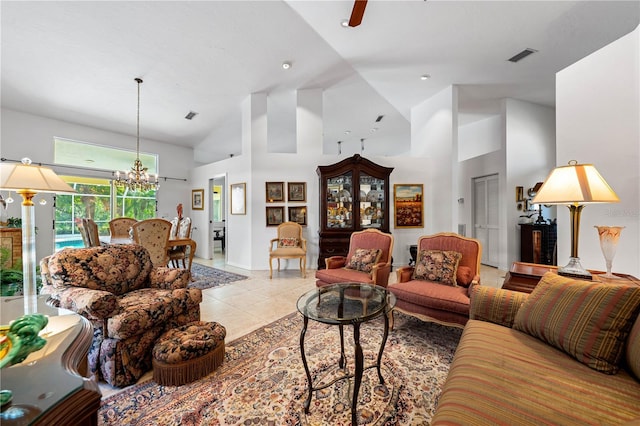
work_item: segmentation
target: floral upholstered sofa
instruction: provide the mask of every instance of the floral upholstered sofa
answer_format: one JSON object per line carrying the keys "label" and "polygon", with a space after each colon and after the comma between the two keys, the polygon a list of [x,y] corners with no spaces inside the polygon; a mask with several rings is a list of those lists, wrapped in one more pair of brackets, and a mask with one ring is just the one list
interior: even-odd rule
{"label": "floral upholstered sofa", "polygon": [[94,336],[88,357],[88,365],[90,373],[114,386],[121,387],[135,383],[152,365],[152,348],[157,338],[165,331],[200,319],[201,290],[187,288],[190,278],[189,270],[164,267],[153,267],[149,254],[144,247],[134,244],[118,244],[77,249],[67,248],[40,261],[43,288],[41,293],[50,294],[53,305],[71,310],[87,318],[94,326]]}

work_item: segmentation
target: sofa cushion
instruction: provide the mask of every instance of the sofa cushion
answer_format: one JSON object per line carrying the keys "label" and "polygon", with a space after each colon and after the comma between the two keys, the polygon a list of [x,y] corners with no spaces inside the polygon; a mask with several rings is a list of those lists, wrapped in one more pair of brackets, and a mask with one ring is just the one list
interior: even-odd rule
{"label": "sofa cushion", "polygon": [[442,282],[441,283],[452,286],[457,286],[457,271],[458,265],[462,256],[461,253],[453,251],[431,250],[420,250],[414,271],[413,279]]}
{"label": "sofa cushion", "polygon": [[622,369],[617,375],[606,375],[589,368],[568,355],[536,338],[513,329],[482,321],[469,320],[463,333],[438,402],[437,410],[432,420],[431,425],[606,425],[623,424],[640,416],[640,384]]}
{"label": "sofa cushion", "polygon": [[144,247],[132,244],[122,245],[110,245],[82,248],[71,248],[63,249],[50,257],[48,270],[50,274],[51,283],[55,288],[59,289],[71,286],[107,291],[116,295],[120,295],[146,286],[146,282],[152,266],[149,254]]}
{"label": "sofa cushion", "polygon": [[500,289],[486,286],[474,285],[470,290],[470,295],[471,303],[469,317],[473,319],[491,322],[507,327],[512,327],[517,313],[522,304],[527,299],[528,294],[519,292]]}
{"label": "sofa cushion", "polygon": [[538,338],[564,351],[595,370],[614,375],[618,370],[624,347],[624,343],[640,308],[640,287],[599,283],[576,280],[547,272],[527,299],[516,315],[514,328]]}
{"label": "sofa cushion", "polygon": [[126,339],[140,334],[149,329],[162,325],[176,314],[195,307],[201,300],[201,291],[197,289],[187,289],[167,290],[146,288],[127,293],[118,299],[118,312],[107,320],[107,329],[105,338]]}
{"label": "sofa cushion", "polygon": [[377,264],[379,260],[382,253],[381,249],[371,249],[357,248],[345,266],[346,268],[368,273],[372,273],[371,272],[375,264]]}
{"label": "sofa cushion", "polygon": [[470,301],[467,288],[456,286],[445,285],[441,283],[419,280],[412,280],[402,283],[391,283],[388,287],[396,296],[400,300],[428,308],[447,311],[468,316]]}
{"label": "sofa cushion", "polygon": [[631,331],[627,340],[626,351],[626,362],[629,369],[640,382],[640,315],[636,319]]}
{"label": "sofa cushion", "polygon": [[278,247],[295,247],[299,246],[299,242],[298,238],[292,237],[290,238],[280,238],[278,241]]}

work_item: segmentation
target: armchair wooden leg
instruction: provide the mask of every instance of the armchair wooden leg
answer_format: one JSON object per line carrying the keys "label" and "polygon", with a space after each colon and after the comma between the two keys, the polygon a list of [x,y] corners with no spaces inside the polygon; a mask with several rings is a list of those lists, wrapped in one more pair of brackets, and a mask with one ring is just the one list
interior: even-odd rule
{"label": "armchair wooden leg", "polygon": [[270,257],[269,261],[269,265],[270,273],[269,278],[272,279],[272,260]]}

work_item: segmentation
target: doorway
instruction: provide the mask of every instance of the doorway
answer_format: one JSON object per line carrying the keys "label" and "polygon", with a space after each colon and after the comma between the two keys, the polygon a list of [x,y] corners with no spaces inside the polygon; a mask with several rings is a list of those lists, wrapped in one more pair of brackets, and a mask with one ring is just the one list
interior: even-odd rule
{"label": "doorway", "polygon": [[499,263],[499,181],[498,174],[494,174],[473,179],[474,198],[473,199],[473,210],[474,214],[473,221],[474,238],[478,239],[482,245],[482,256],[481,263],[488,266],[498,267]]}
{"label": "doorway", "polygon": [[226,176],[220,176],[209,180],[210,201],[209,234],[210,235],[209,242],[209,259],[216,260],[226,263],[226,250],[228,238],[228,234],[226,224],[226,209],[225,205],[226,195]]}

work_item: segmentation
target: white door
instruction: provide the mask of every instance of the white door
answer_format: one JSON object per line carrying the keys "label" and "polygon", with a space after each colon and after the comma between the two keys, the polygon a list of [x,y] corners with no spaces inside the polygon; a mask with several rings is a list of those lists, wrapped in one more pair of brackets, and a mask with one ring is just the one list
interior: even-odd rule
{"label": "white door", "polygon": [[489,266],[498,267],[499,261],[498,241],[499,231],[499,185],[498,174],[475,178],[473,182],[474,190],[474,227],[474,237],[480,241],[482,245],[482,258],[481,263]]}

